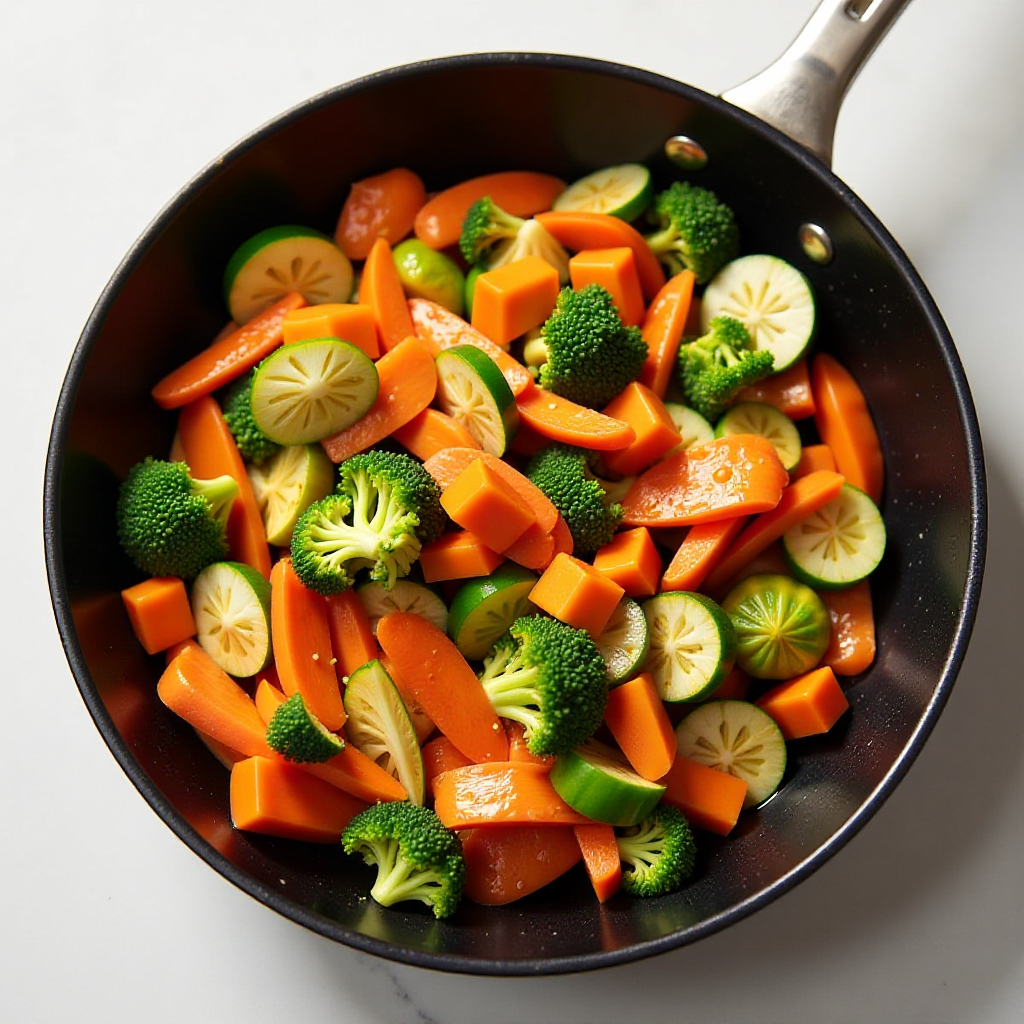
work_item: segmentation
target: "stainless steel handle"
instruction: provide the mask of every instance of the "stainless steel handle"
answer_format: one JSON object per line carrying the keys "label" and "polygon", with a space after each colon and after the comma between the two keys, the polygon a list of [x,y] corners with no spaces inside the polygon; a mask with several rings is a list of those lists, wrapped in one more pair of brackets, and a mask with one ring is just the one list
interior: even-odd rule
{"label": "stainless steel handle", "polygon": [[807,148],[831,167],[835,126],[843,98],[860,69],[910,0],[823,0],[795,40],[780,58],[759,74],[722,94],[722,98],[759,117]]}

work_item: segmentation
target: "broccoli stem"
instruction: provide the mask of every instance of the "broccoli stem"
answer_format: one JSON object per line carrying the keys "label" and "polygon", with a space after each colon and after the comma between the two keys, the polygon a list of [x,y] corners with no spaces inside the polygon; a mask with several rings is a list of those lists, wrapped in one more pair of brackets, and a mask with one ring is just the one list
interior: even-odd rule
{"label": "broccoli stem", "polygon": [[650,869],[657,862],[665,847],[666,841],[665,829],[653,822],[648,821],[644,830],[638,830],[635,834],[617,837],[621,859],[626,860],[638,870]]}
{"label": "broccoli stem", "polygon": [[193,495],[202,497],[209,503],[211,517],[226,526],[233,502],[238,493],[238,485],[234,478],[226,474],[215,478],[201,480],[191,479],[191,489]]}
{"label": "broccoli stem", "polygon": [[400,856],[400,845],[398,841],[370,844],[378,865],[378,875],[370,894],[378,903],[385,906],[411,899],[429,899],[431,891],[441,888],[436,871],[418,869]]}
{"label": "broccoli stem", "polygon": [[537,667],[523,669],[519,655],[510,658],[511,648],[498,649],[486,665],[481,680],[489,700],[497,716],[515,721],[524,726],[527,742],[534,730],[538,728],[541,722],[539,708],[540,696],[536,687]]}

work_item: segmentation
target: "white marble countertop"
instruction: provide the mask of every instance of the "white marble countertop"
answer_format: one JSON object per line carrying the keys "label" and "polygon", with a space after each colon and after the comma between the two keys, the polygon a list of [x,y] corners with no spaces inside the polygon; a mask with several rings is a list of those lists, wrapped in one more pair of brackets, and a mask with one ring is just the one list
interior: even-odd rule
{"label": "white marble countertop", "polygon": [[758,914],[698,944],[649,961],[584,975],[528,980],[468,978],[391,965],[307,933],[239,892],[175,839],[125,778],[90,721],[65,661],[50,608],[43,566],[39,509],[44,454],[58,389],[76,339],[99,292],[128,247],[176,189],[235,139],[307,96],[369,71],[430,56],[495,49],[576,52],[649,68],[716,92],[741,81],[779,54],[814,7],[813,0],[522,0],[514,7],[485,0],[376,1],[269,0],[88,0],[14,4],[0,3],[0,270],[6,386],[1,404],[8,468],[2,510],[8,565],[0,682],[7,699],[3,740],[0,1019],[5,1022],[247,1022],[267,1019],[515,1024],[618,1021],[833,1022],[1017,1024],[1024,1006],[1024,688],[1016,645],[1024,618],[1024,454],[1020,380],[1024,377],[1020,235],[1024,232],[1024,8],[1014,0],[913,3],[853,87],[839,123],[834,167],[900,240],[933,292],[962,354],[981,418],[989,468],[991,519],[989,567],[974,642],[948,707],[906,780],[862,833],[814,876]]}

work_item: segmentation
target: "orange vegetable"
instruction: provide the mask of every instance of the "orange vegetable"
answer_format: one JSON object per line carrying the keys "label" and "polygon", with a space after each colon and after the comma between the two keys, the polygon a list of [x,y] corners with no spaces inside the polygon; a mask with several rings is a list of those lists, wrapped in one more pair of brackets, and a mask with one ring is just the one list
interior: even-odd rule
{"label": "orange vegetable", "polygon": [[487,905],[505,905],[535,892],[571,869],[582,857],[581,851],[572,827],[551,827],[508,826],[474,830],[463,838],[463,851],[466,863],[466,896],[477,903]]}
{"label": "orange vegetable", "polygon": [[233,825],[241,830],[316,843],[337,844],[346,826],[356,814],[367,808],[368,804],[284,762],[260,757],[253,757],[238,762],[232,767],[230,782],[230,811]]}
{"label": "orange vegetable", "polygon": [[334,669],[339,682],[350,675],[361,666],[379,657],[379,648],[365,609],[354,590],[350,589],[325,598],[328,625],[333,656],[337,659]]}
{"label": "orange vegetable", "polygon": [[773,718],[788,741],[827,732],[848,708],[849,704],[830,667],[823,666],[773,687],[754,702]]}
{"label": "orange vegetable", "polygon": [[377,637],[388,658],[419,704],[463,754],[475,762],[507,760],[508,748],[504,732],[476,675],[452,641],[435,626],[422,617],[411,613],[393,612],[383,616],[378,625]]}
{"label": "orange vegetable", "polygon": [[675,732],[650,673],[645,672],[609,691],[604,720],[620,748],[638,774],[648,781],[657,781],[668,773],[678,752]]}
{"label": "orange vegetable", "polygon": [[548,232],[569,250],[576,251],[627,246],[633,250],[637,272],[644,297],[652,301],[666,282],[664,272],[658,260],[638,231],[617,217],[606,214],[578,211],[552,211],[540,214],[536,218]]}
{"label": "orange vegetable", "polygon": [[837,675],[852,676],[865,671],[873,662],[876,650],[875,629],[871,593],[868,581],[864,580],[844,590],[821,592],[820,596],[830,615],[831,625],[830,643],[820,664],[830,666]]}
{"label": "orange vegetable", "polygon": [[549,175],[526,171],[505,171],[469,179],[449,188],[432,197],[420,210],[415,219],[414,229],[417,236],[432,248],[440,249],[456,244],[461,234],[463,222],[472,204],[486,196],[508,213],[525,219],[550,208],[554,200],[565,188],[564,182]]}
{"label": "orange vegetable", "polygon": [[661,580],[661,590],[666,591],[693,591],[698,590],[713,567],[747,522],[746,516],[695,525],[691,527],[676,552]]}
{"label": "orange vegetable", "polygon": [[431,403],[436,390],[437,378],[432,356],[425,345],[413,337],[408,337],[379,359],[376,364],[379,380],[379,388],[376,400],[368,412],[350,427],[325,439],[321,443],[332,461],[339,463],[353,455],[385,439],[397,429],[409,422]]}
{"label": "orange vegetable", "polygon": [[554,755],[536,755],[529,750],[525,735],[525,727],[520,723],[506,719],[502,719],[509,745],[509,761],[542,765],[550,769],[555,761]]}
{"label": "orange vegetable", "polygon": [[595,637],[602,632],[624,592],[622,586],[597,571],[590,565],[564,553],[558,553],[530,592],[530,600],[539,608],[571,626],[586,629]]}
{"label": "orange vegetable", "polygon": [[349,342],[359,348],[372,359],[376,360],[380,354],[375,317],[370,305],[351,303],[331,303],[304,307],[286,314],[282,322],[283,341],[286,345],[299,340],[327,337],[336,337]]}
{"label": "orange vegetable", "polygon": [[120,592],[135,635],[148,654],[154,654],[187,640],[195,634],[195,626],[185,585],[179,577],[154,577]]}
{"label": "orange vegetable", "polygon": [[269,725],[278,707],[288,699],[279,687],[266,678],[261,678],[257,684],[254,696],[254,700],[257,710],[265,724]]}
{"label": "orange vegetable", "polygon": [[548,566],[556,554],[554,534],[543,531],[535,521],[526,531],[502,552],[508,559],[524,567],[540,571]]}
{"label": "orange vegetable", "polygon": [[758,402],[772,405],[794,421],[814,416],[816,409],[806,360],[802,359],[787,369],[740,390],[737,401],[744,402]]}
{"label": "orange vegetable", "polygon": [[438,410],[428,407],[414,417],[409,422],[393,431],[391,437],[402,445],[418,459],[425,461],[438,452],[447,448],[480,448],[479,442],[460,424],[450,416]]}
{"label": "orange vegetable", "polygon": [[635,432],[635,439],[628,447],[606,453],[603,460],[608,469],[620,476],[633,475],[645,469],[680,443],[680,435],[661,399],[643,384],[635,381],[627,385],[603,411],[604,415],[629,424]]}
{"label": "orange vegetable", "polygon": [[367,257],[375,241],[381,237],[393,246],[411,232],[415,217],[426,201],[425,186],[417,174],[405,168],[395,168],[380,174],[372,176],[353,183],[341,211],[334,235],[335,241],[350,260],[362,260]]}
{"label": "orange vegetable", "polygon": [[654,298],[647,310],[641,326],[641,333],[648,347],[648,355],[641,372],[640,381],[660,397],[664,397],[673,374],[678,351],[693,298],[695,276],[691,271],[685,270],[671,277]]}
{"label": "orange vegetable", "polygon": [[559,291],[558,273],[553,266],[538,256],[527,257],[483,273],[476,280],[471,319],[472,325],[497,345],[506,345],[527,331],[544,323],[550,315],[555,305]]}
{"label": "orange vegetable", "polygon": [[631,597],[651,596],[657,592],[662,567],[661,558],[647,529],[642,527],[617,533],[612,541],[596,552],[593,561],[593,568],[600,574],[622,587],[625,594]]}
{"label": "orange vegetable", "polygon": [[706,579],[707,589],[714,591],[738,572],[755,557],[777,540],[788,530],[837,496],[845,479],[839,474],[826,471],[818,471],[796,481],[785,489],[776,507],[752,520],[732,543]]}
{"label": "orange vegetable", "polygon": [[644,303],[636,268],[633,250],[627,246],[613,248],[584,250],[571,257],[569,264],[570,279],[573,289],[580,290],[590,284],[598,284],[610,293],[623,323],[628,326],[639,325],[644,317]]}
{"label": "orange vegetable", "polygon": [[720,835],[727,835],[736,824],[746,796],[747,788],[746,782],[724,771],[709,767],[684,757],[677,756],[670,771],[659,781],[667,787],[661,799],[680,810],[692,825]]}
{"label": "orange vegetable", "polygon": [[554,554],[562,552],[571,555],[574,547],[574,542],[570,531],[564,519],[559,515],[558,519],[555,526],[552,531],[552,535],[555,547]]}
{"label": "orange vegetable", "polygon": [[241,456],[217,402],[210,396],[204,396],[182,408],[178,420],[178,434],[191,475],[198,479],[210,479],[229,474],[238,485],[238,492],[233,503],[227,525],[227,537],[231,557],[252,566],[265,577],[269,577],[271,565],[264,524]]}
{"label": "orange vegetable", "polygon": [[405,706],[417,736],[418,742],[422,745],[436,730],[435,723],[425,711],[412,693],[407,683],[393,663],[382,653],[379,659],[383,668],[394,684]]}
{"label": "orange vegetable", "polygon": [[590,820],[572,809],[558,795],[549,779],[549,770],[546,766],[520,762],[503,762],[473,765],[448,771],[434,780],[435,812],[446,827],[460,829],[515,824],[528,825],[589,824]]}
{"label": "orange vegetable", "polygon": [[439,736],[422,746],[422,753],[427,787],[430,793],[434,792],[434,780],[440,775],[452,769],[466,767],[473,763],[461,753],[455,745],[444,735]]}
{"label": "orange vegetable", "polygon": [[419,563],[425,582],[431,583],[440,581],[489,575],[504,561],[503,557],[485,545],[481,539],[467,530],[449,532],[421,549]]}
{"label": "orange vegetable", "polygon": [[441,505],[454,522],[478,536],[486,545],[497,551],[504,551],[536,521],[530,506],[518,495],[506,487],[503,480],[484,460],[474,460],[441,492]]}
{"label": "orange vegetable", "polygon": [[788,477],[775,451],[766,439],[758,436],[737,434],[730,437],[716,439],[666,458],[640,476],[623,499],[624,523],[628,525],[662,527],[688,525],[768,511],[778,504]]}
{"label": "orange vegetable", "polygon": [[271,573],[271,628],[274,659],[283,691],[289,696],[300,692],[309,710],[329,729],[336,730],[344,725],[346,716],[334,667],[326,600],[304,586],[297,577],[288,558],[283,558],[276,563]]}
{"label": "orange vegetable", "polygon": [[825,353],[820,353],[814,357],[811,368],[811,385],[816,406],[815,421],[820,437],[832,450],[838,470],[849,483],[867,493],[876,503],[880,501],[884,483],[884,466],[877,433],[863,393],[850,373],[833,358]]}
{"label": "orange vegetable", "polygon": [[575,403],[535,385],[531,385],[516,397],[517,408],[523,422],[536,433],[550,440],[601,451],[612,451],[628,447],[636,438],[632,426]]}
{"label": "orange vegetable", "polygon": [[614,830],[611,825],[599,824],[580,825],[574,826],[574,833],[581,852],[586,870],[599,901],[603,904],[620,889],[622,880],[621,861]]}
{"label": "orange vegetable", "polygon": [[791,480],[798,479],[820,470],[827,470],[836,473],[836,464],[830,448],[824,444],[803,446],[800,461],[795,469],[791,474]]}
{"label": "orange vegetable", "polygon": [[734,667],[715,690],[713,695],[714,699],[727,699],[746,700],[750,685],[750,679],[739,667]]}
{"label": "orange vegetable", "polygon": [[172,660],[187,647],[201,648],[194,636],[189,638],[174,644],[168,647],[165,652],[165,665],[169,665]]}
{"label": "orange vegetable", "polygon": [[540,434],[521,421],[519,427],[509,448],[510,451],[526,459],[530,458],[535,454],[550,445],[550,439]]}
{"label": "orange vegetable", "polygon": [[393,260],[391,246],[381,237],[374,242],[364,264],[359,286],[360,302],[369,305],[373,312],[380,351],[387,352],[393,350],[414,332],[406,303],[406,296]]}
{"label": "orange vegetable", "polygon": [[194,730],[197,736],[223,767],[225,767],[230,771],[233,765],[239,761],[244,760],[245,756],[199,730]]}
{"label": "orange vegetable", "polygon": [[299,293],[290,293],[254,317],[243,326],[217,341],[162,379],[151,391],[156,404],[165,409],[179,408],[223,386],[250,369],[283,343],[282,320],[286,312],[306,305],[306,301]]}

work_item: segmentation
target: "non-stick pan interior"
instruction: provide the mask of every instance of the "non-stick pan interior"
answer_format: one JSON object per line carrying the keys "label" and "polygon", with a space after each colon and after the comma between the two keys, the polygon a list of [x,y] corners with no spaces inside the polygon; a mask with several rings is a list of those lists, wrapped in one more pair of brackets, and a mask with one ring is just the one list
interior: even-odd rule
{"label": "non-stick pan interior", "polygon": [[[273,908],[327,936],[375,953],[427,966],[483,973],[529,973],[586,969],[647,955],[713,932],[786,890],[846,842],[902,776],[942,707],[964,652],[978,594],[983,548],[983,480],[977,427],[960,364],[933,305],[904,257],[858,201],[812,159],[745,115],[692,89],[643,72],[563,57],[493,55],[448,60],[390,72],[332,91],[260,131],[188,185],[134,248],[104,294],[80,341],[58,409],[47,475],[46,524],[50,576],[57,616],[79,687],[113,753],[155,809],[183,840],[228,878]],[[334,849],[233,832],[228,815],[226,774],[186,726],[159,705],[154,690],[164,659],[145,657],[132,637],[117,590],[138,579],[117,549],[112,527],[117,480],[135,460],[167,452],[175,418],[152,405],[148,390],[164,373],[207,344],[226,319],[219,277],[238,242],[262,228],[287,221],[331,231],[351,181],[396,165],[412,167],[435,189],[477,173],[513,168],[541,169],[567,177],[623,160],[646,162],[663,184],[680,174],[662,156],[665,139],[681,131],[702,143],[711,160],[692,180],[716,190],[738,212],[745,252],[772,252],[795,263],[810,279],[820,302],[818,346],[838,356],[865,389],[886,451],[888,554],[873,583],[880,651],[874,668],[846,686],[853,710],[828,737],[793,743],[787,784],[726,841],[703,836],[697,879],[673,897],[643,902],[621,895],[599,907],[581,868],[531,898],[498,910],[467,904],[445,924],[407,905],[385,911],[366,898],[372,871]],[[824,226],[836,245],[832,265],[816,266],[800,250],[796,231],[804,221]]]}

